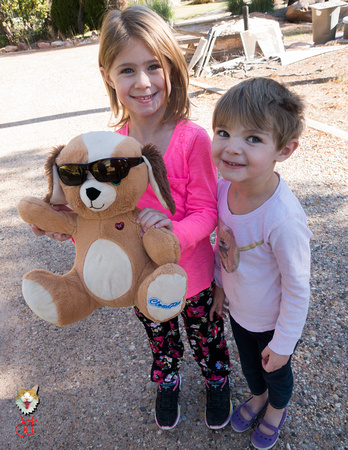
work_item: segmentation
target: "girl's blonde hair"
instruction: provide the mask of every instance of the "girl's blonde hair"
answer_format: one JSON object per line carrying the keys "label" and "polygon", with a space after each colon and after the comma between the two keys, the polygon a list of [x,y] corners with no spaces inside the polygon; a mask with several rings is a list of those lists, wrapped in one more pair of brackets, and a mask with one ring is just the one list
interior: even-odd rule
{"label": "girl's blonde hair", "polygon": [[288,141],[294,138],[299,138],[304,128],[304,105],[300,96],[295,93],[290,91],[286,86],[272,79],[258,77],[260,78],[251,78],[244,81],[231,88],[220,98],[215,107],[212,122],[213,130],[216,128],[233,127],[239,124],[249,129],[258,130],[262,130],[273,133],[274,141],[279,151],[285,147]]}
{"label": "girl's blonde hair", "polygon": [[[170,67],[171,92],[169,98],[167,82],[165,81],[167,96],[161,123],[165,123],[189,117],[190,107],[188,92],[189,77],[186,62],[176,41],[170,29],[160,16],[148,8],[141,6],[131,6],[122,11],[116,10],[109,10],[104,18],[101,31],[99,54],[99,65],[109,74],[110,69],[116,57],[131,40],[137,40],[145,45],[154,53],[163,69],[166,81],[165,64],[166,60]],[[115,90],[104,80],[105,85],[109,96],[111,108],[117,119],[121,110],[119,101]],[[120,128],[129,121],[130,115],[126,107],[122,104],[122,112],[117,124]]]}

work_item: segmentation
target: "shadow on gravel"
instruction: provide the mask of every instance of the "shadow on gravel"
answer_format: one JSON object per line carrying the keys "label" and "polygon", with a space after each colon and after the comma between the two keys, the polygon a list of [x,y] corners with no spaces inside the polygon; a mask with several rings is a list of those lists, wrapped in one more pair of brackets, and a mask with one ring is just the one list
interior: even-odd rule
{"label": "shadow on gravel", "polygon": [[[335,195],[326,195],[314,194],[310,196],[302,196],[297,193],[297,195],[309,219],[313,217],[320,217],[323,221],[328,220],[332,221],[332,217],[329,217],[329,214],[333,214],[342,208],[346,206],[347,201],[347,197],[339,194]],[[338,228],[342,228],[343,224],[337,223]]]}

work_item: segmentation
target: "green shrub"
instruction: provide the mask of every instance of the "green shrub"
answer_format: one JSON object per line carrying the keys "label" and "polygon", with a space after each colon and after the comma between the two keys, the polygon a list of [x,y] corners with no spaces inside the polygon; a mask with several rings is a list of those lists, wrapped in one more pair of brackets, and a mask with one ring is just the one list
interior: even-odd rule
{"label": "green shrub", "polygon": [[0,4],[0,32],[5,34],[8,41],[12,44],[18,43],[20,41],[26,41],[30,43],[39,38],[45,37],[48,32],[48,21],[49,9],[48,0],[2,0]]}
{"label": "green shrub", "polygon": [[2,0],[0,7],[1,13],[1,17],[5,16],[9,19],[14,18],[18,18],[22,19],[25,23],[30,23],[34,17],[39,20],[43,21],[48,17],[49,8],[47,0]]}
{"label": "green shrub", "polygon": [[172,4],[168,1],[170,0],[153,0],[147,5],[165,20],[168,21],[169,19],[173,19],[174,15],[174,10]]}
{"label": "green shrub", "polygon": [[83,32],[83,30],[79,29],[79,16],[80,4],[79,0],[52,0],[51,9],[51,18],[54,25],[56,27],[63,37],[71,37],[79,33]]}
{"label": "green shrub", "polygon": [[228,0],[227,3],[227,11],[231,13],[233,15],[241,15],[243,11],[243,6],[247,4],[243,1],[245,0]]}
{"label": "green shrub", "polygon": [[275,4],[275,0],[253,0],[249,3],[245,3],[244,0],[227,0],[227,9],[231,14],[236,15],[241,15],[243,12],[243,6],[249,6],[249,13],[256,12],[262,12],[262,13],[274,11]]}
{"label": "green shrub", "polygon": [[263,12],[261,13],[271,12],[274,10],[275,4],[274,0],[252,0],[250,5],[249,6],[249,12]]}
{"label": "green shrub", "polygon": [[169,21],[169,19],[173,19],[175,14],[173,5],[170,2],[170,0],[128,0],[128,2],[129,6],[136,5],[142,5],[147,7],[151,9],[161,16],[165,21]]}
{"label": "green shrub", "polygon": [[107,7],[107,0],[83,0],[83,9],[84,21],[87,26],[90,30],[99,30],[101,26],[102,19],[105,11]]}
{"label": "green shrub", "polygon": [[0,48],[3,47],[7,46],[9,43],[7,36],[5,35],[0,34]]}

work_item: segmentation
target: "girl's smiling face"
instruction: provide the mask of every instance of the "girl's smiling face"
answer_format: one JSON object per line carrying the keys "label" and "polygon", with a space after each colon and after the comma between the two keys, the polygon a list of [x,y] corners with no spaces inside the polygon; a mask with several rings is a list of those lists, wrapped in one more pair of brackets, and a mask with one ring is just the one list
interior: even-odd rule
{"label": "girl's smiling face", "polygon": [[[107,75],[102,69],[102,74],[107,83],[115,89],[118,99],[128,110],[131,116],[135,119],[138,117],[147,117],[155,115],[159,117],[163,114],[163,109],[167,96],[169,97],[171,91],[170,74],[170,67],[167,62],[164,71],[158,59],[149,48],[139,41],[132,39],[122,50],[115,59]],[[166,78],[168,93],[166,95],[165,81],[165,72]]]}

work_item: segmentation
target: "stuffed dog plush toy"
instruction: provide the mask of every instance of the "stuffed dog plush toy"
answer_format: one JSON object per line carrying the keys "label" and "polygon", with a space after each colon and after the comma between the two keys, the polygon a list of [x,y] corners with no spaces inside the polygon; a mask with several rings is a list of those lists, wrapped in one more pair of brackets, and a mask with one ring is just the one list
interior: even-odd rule
{"label": "stuffed dog plush toy", "polygon": [[[28,197],[21,200],[17,210],[25,222],[37,225],[40,229],[55,231],[72,235],[76,246],[76,254],[74,266],[69,272],[62,276],[42,270],[29,271],[23,278],[23,295],[28,305],[39,317],[60,327],[80,320],[102,306],[120,307],[137,306],[144,315],[155,322],[167,321],[180,313],[184,307],[187,287],[187,274],[177,263],[180,256],[179,242],[175,235],[165,228],[151,228],[143,234],[137,218],[140,211],[136,205],[150,183],[161,204],[175,214],[175,204],[171,195],[162,154],[152,145],[142,146],[132,138],[123,136],[115,132],[91,132],[75,137],[65,146],[56,147],[47,159],[45,168],[48,179],[48,193],[44,200]],[[69,204],[74,212],[52,210],[52,204]]]}

